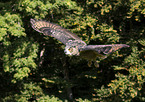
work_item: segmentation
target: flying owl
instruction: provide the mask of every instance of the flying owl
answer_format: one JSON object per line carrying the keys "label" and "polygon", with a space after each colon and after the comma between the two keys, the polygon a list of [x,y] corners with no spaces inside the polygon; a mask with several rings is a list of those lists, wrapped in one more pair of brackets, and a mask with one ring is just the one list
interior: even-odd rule
{"label": "flying owl", "polygon": [[124,44],[119,44],[103,45],[88,45],[77,36],[76,34],[72,33],[66,29],[65,29],[60,26],[56,24],[40,20],[36,20],[32,19],[30,21],[33,29],[39,32],[44,34],[55,38],[60,41],[65,45],[65,49],[64,51],[66,55],[74,56],[80,56],[80,57],[88,60],[88,66],[91,66],[92,61],[94,61],[94,65],[97,67],[98,65],[96,61],[97,57],[103,58],[107,57],[105,55],[109,54],[118,50],[124,47],[129,47],[128,45]]}

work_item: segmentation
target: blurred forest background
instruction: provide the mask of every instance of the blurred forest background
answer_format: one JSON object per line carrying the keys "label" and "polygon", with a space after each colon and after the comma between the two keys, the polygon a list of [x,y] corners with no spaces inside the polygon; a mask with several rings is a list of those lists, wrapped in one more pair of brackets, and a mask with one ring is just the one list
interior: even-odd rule
{"label": "blurred forest background", "polygon": [[[0,0],[0,102],[67,102],[71,101],[84,102],[99,102],[97,101],[106,102],[145,102],[145,28],[145,0]],[[76,34],[88,44],[101,44],[99,45],[108,44],[125,44],[130,45],[130,48],[124,48],[110,55],[105,60],[97,59],[99,66],[97,69],[94,65],[88,68],[87,61],[75,56],[71,57],[64,55],[64,45],[60,42],[53,38],[45,36],[44,35],[33,30],[30,24],[30,18],[43,19],[58,24]]]}

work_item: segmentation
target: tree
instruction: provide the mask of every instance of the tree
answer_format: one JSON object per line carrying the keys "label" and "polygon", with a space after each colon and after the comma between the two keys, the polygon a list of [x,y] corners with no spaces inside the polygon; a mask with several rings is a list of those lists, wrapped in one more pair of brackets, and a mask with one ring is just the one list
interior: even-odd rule
{"label": "tree", "polygon": [[[134,1],[130,0],[126,1],[122,0],[118,1],[96,0],[57,0],[24,0],[10,1],[0,1],[0,51],[0,76],[1,80],[0,91],[0,101],[4,102],[7,101],[49,101],[66,101],[73,100],[82,102],[83,101],[87,102],[92,101],[118,101],[144,101],[145,97],[144,96],[145,57],[145,32],[144,30],[145,26],[144,22],[145,18],[144,0],[138,0]],[[30,25],[29,18],[44,19],[51,22],[56,23],[76,34],[88,44],[111,44],[122,43],[130,45],[131,48],[123,49],[110,55],[105,60],[97,59],[99,64],[99,68],[92,67],[88,69],[87,61],[74,56],[70,57],[65,55],[63,51],[64,45],[55,39],[43,35],[33,30]]]}

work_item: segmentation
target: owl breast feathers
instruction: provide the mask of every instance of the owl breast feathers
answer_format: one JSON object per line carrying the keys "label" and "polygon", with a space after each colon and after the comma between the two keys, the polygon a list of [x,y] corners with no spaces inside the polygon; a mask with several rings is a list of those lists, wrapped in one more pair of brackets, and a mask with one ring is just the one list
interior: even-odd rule
{"label": "owl breast feathers", "polygon": [[77,36],[76,34],[72,33],[69,31],[56,24],[55,24],[48,22],[40,20],[36,20],[32,19],[30,21],[33,29],[39,32],[45,34],[43,35],[47,35],[55,38],[60,41],[64,44],[66,45],[65,50],[64,49],[65,54],[72,56],[72,55],[81,56],[81,57],[86,59],[90,61],[95,61],[97,57],[104,57],[104,55],[109,54],[118,50],[124,47],[129,47],[128,45],[124,44],[118,44],[102,45],[88,45]]}

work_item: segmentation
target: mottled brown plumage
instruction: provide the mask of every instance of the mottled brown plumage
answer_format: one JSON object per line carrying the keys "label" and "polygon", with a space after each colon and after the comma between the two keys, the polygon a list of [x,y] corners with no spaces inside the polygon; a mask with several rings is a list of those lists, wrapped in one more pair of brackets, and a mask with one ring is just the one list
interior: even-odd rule
{"label": "mottled brown plumage", "polygon": [[55,24],[48,22],[40,20],[36,20],[32,19],[30,21],[33,28],[35,30],[46,35],[53,37],[60,41],[67,46],[65,48],[65,53],[68,55],[74,55],[81,56],[81,57],[86,59],[90,61],[95,61],[97,57],[100,57],[105,58],[105,55],[108,54],[109,54],[118,50],[124,47],[129,47],[128,45],[124,44],[118,44],[102,45],[88,45],[77,36],[76,34],[72,33],[69,31],[56,24]]}

